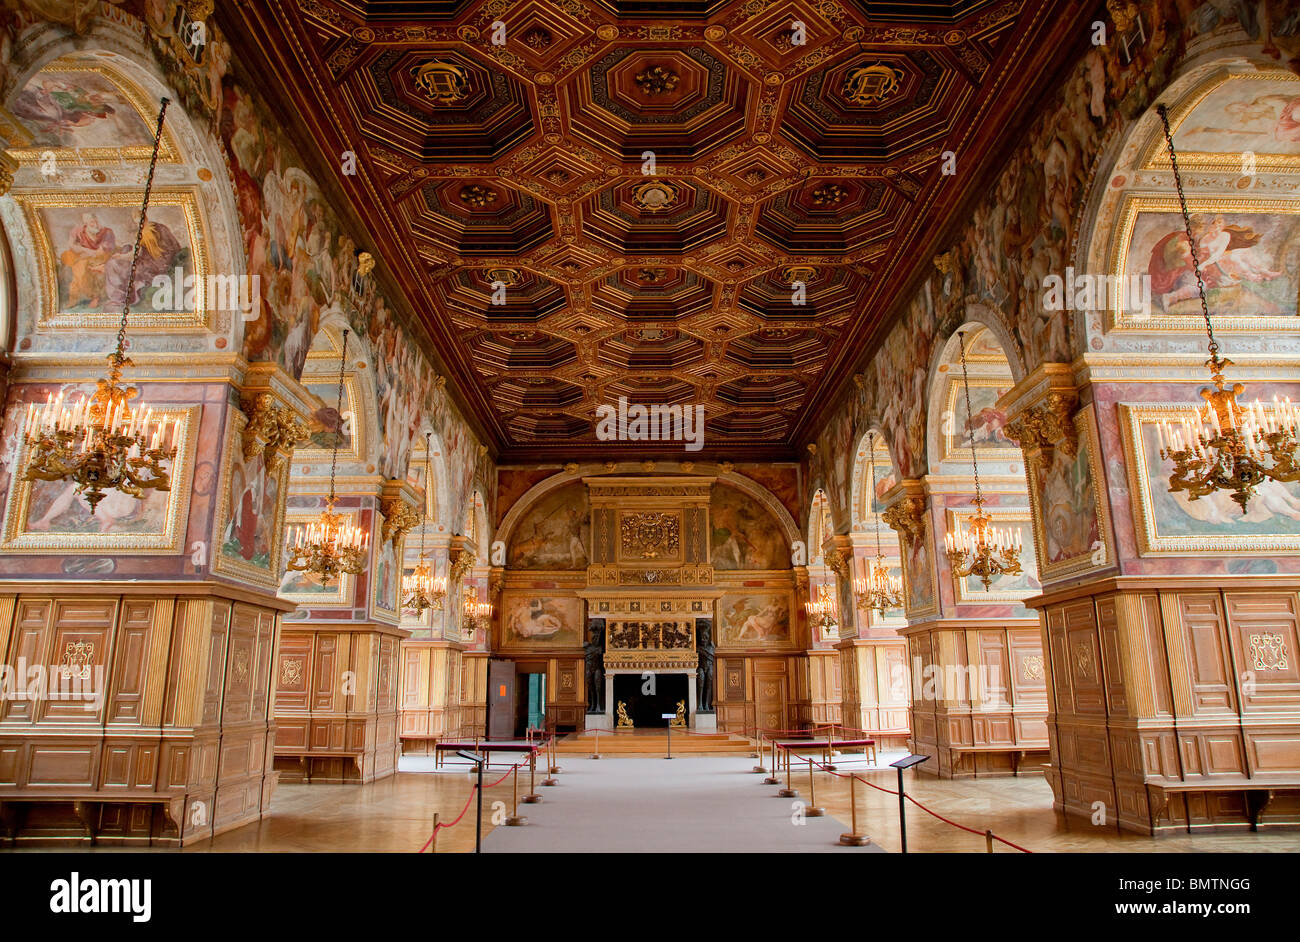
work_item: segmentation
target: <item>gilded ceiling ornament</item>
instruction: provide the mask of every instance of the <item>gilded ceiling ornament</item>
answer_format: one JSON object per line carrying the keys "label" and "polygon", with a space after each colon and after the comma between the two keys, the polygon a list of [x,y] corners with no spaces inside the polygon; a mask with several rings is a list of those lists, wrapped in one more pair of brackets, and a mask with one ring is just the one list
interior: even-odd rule
{"label": "gilded ceiling ornament", "polygon": [[521,280],[521,275],[518,270],[510,268],[494,268],[485,270],[484,275],[484,279],[490,284],[499,284],[509,287],[513,287],[519,284]]}
{"label": "gilded ceiling ornament", "polygon": [[788,285],[792,285],[797,282],[809,283],[817,277],[817,270],[814,266],[802,265],[792,265],[784,268],[780,274],[782,282]]}
{"label": "gilded ceiling ornament", "polygon": [[488,187],[476,184],[472,184],[462,188],[459,193],[459,199],[466,204],[481,208],[497,201],[498,195],[496,191]]}
{"label": "gilded ceiling ornament", "polygon": [[271,393],[261,393],[250,400],[246,399],[240,406],[249,419],[241,435],[244,458],[249,460],[262,451],[267,471],[275,472],[289,456],[296,446],[307,441],[309,437],[308,429],[297,420],[292,410],[280,405]]}
{"label": "gilded ceiling ornament", "polygon": [[1006,424],[1003,430],[1006,437],[1020,445],[1027,458],[1041,468],[1050,463],[1054,449],[1059,446],[1063,453],[1072,458],[1078,454],[1078,438],[1072,415],[1077,405],[1077,396],[1071,392],[1052,391],[1048,396],[1044,404],[1027,409]]}
{"label": "gilded ceiling ornament", "polygon": [[724,461],[718,464],[719,471],[723,474],[730,474],[734,469],[734,464],[729,461]]}
{"label": "gilded ceiling ornament", "polygon": [[563,469],[565,473],[572,474],[576,474],[579,469],[579,465],[575,462],[570,462],[565,464]]}
{"label": "gilded ceiling ornament", "polygon": [[634,512],[623,515],[621,522],[621,532],[622,548],[625,553],[636,553],[643,559],[654,559],[677,552],[679,545],[679,519],[675,515],[659,512]]}
{"label": "gilded ceiling ornament", "polygon": [[616,466],[616,463],[612,461],[608,461],[603,464],[604,469],[608,472],[613,472]]}
{"label": "gilded ceiling ornament", "polygon": [[641,467],[643,471],[647,472],[652,472],[655,468],[655,462],[647,460],[641,463]]}
{"label": "gilded ceiling ornament", "polygon": [[681,471],[688,474],[692,472],[694,468],[694,463],[689,461],[681,462],[679,466]]}
{"label": "gilded ceiling ornament", "polygon": [[405,534],[422,520],[422,512],[398,498],[382,500],[380,511],[382,515],[381,540],[386,541],[391,540],[395,548]]}
{"label": "gilded ceiling ornament", "polygon": [[375,266],[375,257],[369,252],[362,251],[357,254],[358,266],[358,275],[364,277],[370,274],[373,270]]}
{"label": "gilded ceiling ornament", "polygon": [[446,105],[455,103],[466,98],[468,94],[468,76],[465,69],[457,65],[433,60],[410,70],[416,84],[434,103]]}
{"label": "gilded ceiling ornament", "polygon": [[1129,32],[1139,15],[1139,7],[1130,0],[1107,0],[1106,7],[1111,16],[1117,30],[1122,33]]}
{"label": "gilded ceiling ornament", "polygon": [[852,70],[846,78],[844,93],[850,102],[857,104],[869,104],[882,101],[897,92],[903,75],[901,70],[879,63],[874,64]]}
{"label": "gilded ceiling ornament", "polygon": [[672,206],[678,200],[678,193],[677,189],[668,184],[661,181],[650,181],[637,186],[633,191],[633,200],[639,209],[646,212],[656,212]]}
{"label": "gilded ceiling ornament", "polygon": [[680,80],[680,76],[669,69],[656,65],[642,71],[636,75],[634,81],[643,94],[653,96],[673,91],[677,86]]}
{"label": "gilded ceiling ornament", "polygon": [[913,538],[919,534],[923,528],[926,510],[925,499],[918,497],[905,497],[897,503],[886,509],[882,514],[882,518],[886,524],[896,531],[906,534],[909,538]]}
{"label": "gilded ceiling ornament", "polygon": [[643,282],[654,283],[665,280],[668,274],[666,270],[662,268],[641,268],[638,272],[638,279]]}
{"label": "gilded ceiling ornament", "polygon": [[523,42],[536,51],[540,51],[548,47],[552,44],[553,40],[552,34],[547,30],[539,26],[535,26],[523,35]]}
{"label": "gilded ceiling ornament", "polygon": [[848,195],[848,191],[836,184],[825,184],[814,190],[812,194],[813,202],[818,205],[834,205],[839,203]]}

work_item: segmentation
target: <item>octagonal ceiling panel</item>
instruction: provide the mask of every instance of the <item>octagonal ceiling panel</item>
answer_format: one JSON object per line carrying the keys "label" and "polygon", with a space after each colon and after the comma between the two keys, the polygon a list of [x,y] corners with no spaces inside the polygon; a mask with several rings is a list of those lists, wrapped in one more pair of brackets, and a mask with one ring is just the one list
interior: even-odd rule
{"label": "octagonal ceiling panel", "polygon": [[701,44],[682,48],[637,46],[617,46],[563,86],[560,93],[567,110],[569,132],[621,160],[641,163],[651,151],[656,161],[696,160],[745,133],[747,109],[753,96],[752,82],[720,55]]}
{"label": "octagonal ceiling panel", "polygon": [[[348,236],[376,256],[381,283],[393,306],[424,323],[437,368],[496,455],[507,461],[589,457],[612,447],[593,438],[597,396],[703,404],[709,419],[705,454],[791,459],[901,304],[896,291],[928,265],[970,189],[987,179],[1065,43],[1084,34],[1096,11],[1058,2],[799,0],[590,0],[580,3],[485,0],[269,0],[226,6],[222,25],[237,56],[271,99],[283,99],[287,132],[319,174],[339,166],[338,154],[355,151],[358,173],[317,182],[349,203],[355,224]],[[944,179],[937,168],[943,149],[961,149],[962,174]],[[504,44],[492,43],[497,20],[505,27]],[[792,281],[805,284],[797,304]]]}

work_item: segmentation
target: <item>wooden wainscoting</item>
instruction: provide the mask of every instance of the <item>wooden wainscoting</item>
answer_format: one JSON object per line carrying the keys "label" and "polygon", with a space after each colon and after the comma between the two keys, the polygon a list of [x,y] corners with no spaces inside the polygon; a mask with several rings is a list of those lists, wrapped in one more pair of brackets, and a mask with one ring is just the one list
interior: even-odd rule
{"label": "wooden wainscoting", "polygon": [[266,814],[276,778],[270,767],[275,728],[271,712],[271,682],[277,613],[290,607],[271,596],[227,586],[98,582],[91,584],[9,584],[0,596],[0,661],[12,677],[39,664],[56,685],[84,675],[101,696],[91,702],[49,698],[0,700],[0,838],[8,841],[179,846],[255,821]]}
{"label": "wooden wainscoting", "polygon": [[876,740],[880,748],[905,748],[911,733],[907,643],[903,637],[887,639],[848,639],[838,645],[842,679],[841,706],[842,724],[847,728],[865,731]]}
{"label": "wooden wainscoting", "polygon": [[1295,577],[1232,576],[1208,586],[1204,577],[1119,577],[1047,594],[1033,601],[1042,610],[1044,645],[1050,650],[1052,759],[1049,775],[1059,809],[1076,817],[1091,817],[1101,803],[1124,829],[1146,834],[1183,830],[1217,830],[1300,823],[1300,639],[1296,636],[1300,600]]}
{"label": "wooden wainscoting", "polygon": [[344,628],[297,623],[282,626],[275,673],[275,767],[284,781],[325,783],[368,782],[394,774],[398,752],[398,649],[405,630],[368,623]]}
{"label": "wooden wainscoting", "polygon": [[908,680],[911,688],[912,752],[930,755],[932,760],[917,767],[923,772],[949,778],[1042,771],[1049,754],[1047,680],[1037,620],[1025,619],[994,624],[957,620],[940,620],[902,629],[908,644]]}

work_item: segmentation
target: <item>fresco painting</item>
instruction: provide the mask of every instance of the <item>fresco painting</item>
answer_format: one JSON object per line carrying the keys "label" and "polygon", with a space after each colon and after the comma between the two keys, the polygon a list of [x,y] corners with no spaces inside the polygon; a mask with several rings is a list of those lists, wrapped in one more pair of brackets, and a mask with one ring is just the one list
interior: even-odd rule
{"label": "fresco painting", "polygon": [[736,489],[719,484],[713,487],[710,501],[711,547],[711,561],[717,570],[758,570],[790,568],[790,551],[782,537],[781,530],[768,511],[747,495]]}
{"label": "fresco painting", "polygon": [[734,592],[725,594],[716,602],[721,626],[719,644],[731,647],[756,647],[786,644],[791,641],[790,600],[786,592]]}
{"label": "fresco painting", "polygon": [[586,488],[581,482],[575,482],[543,495],[519,521],[511,535],[508,557],[510,568],[565,570],[584,569],[588,563],[587,548],[590,544],[591,513]]}

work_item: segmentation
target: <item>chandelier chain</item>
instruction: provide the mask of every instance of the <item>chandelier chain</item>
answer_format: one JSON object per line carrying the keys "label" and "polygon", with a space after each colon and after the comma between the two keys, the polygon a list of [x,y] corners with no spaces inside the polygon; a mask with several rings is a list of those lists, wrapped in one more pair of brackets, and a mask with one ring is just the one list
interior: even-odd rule
{"label": "chandelier chain", "polygon": [[133,248],[128,278],[126,282],[126,291],[124,307],[117,335],[115,352],[110,357],[112,379],[115,385],[120,378],[121,371],[125,361],[124,345],[135,282],[135,278],[143,237],[160,148],[166,110],[170,101],[167,97],[161,97],[161,105],[157,119],[155,138],[148,168],[138,228]]}
{"label": "chandelier chain", "polygon": [[1177,160],[1167,113],[1166,105],[1160,104],[1155,108],[1161,120],[1173,171],[1176,188],[1189,246],[1189,250],[1198,287],[1200,303],[1209,341],[1208,348],[1212,358],[1218,359],[1219,345],[1214,335],[1205,286],[1203,281],[1182,180]]}
{"label": "chandelier chain", "polygon": [[340,368],[337,392],[337,419],[334,446],[331,459],[329,494],[329,504],[332,508],[336,500],[335,491],[335,482],[338,454],[343,432],[343,396],[346,367],[346,355],[348,342],[349,330],[344,328],[342,334],[342,348],[340,360]]}
{"label": "chandelier chain", "polygon": [[968,373],[963,331],[958,331],[957,336],[959,343],[966,406],[967,410],[967,429],[972,457],[975,489],[975,505],[982,508],[982,497],[973,427],[973,415],[971,404]]}

